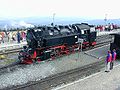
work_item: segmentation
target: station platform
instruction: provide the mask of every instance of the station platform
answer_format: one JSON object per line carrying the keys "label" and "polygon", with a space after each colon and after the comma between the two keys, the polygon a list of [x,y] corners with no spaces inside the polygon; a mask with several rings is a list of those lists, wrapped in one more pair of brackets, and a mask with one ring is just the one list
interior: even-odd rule
{"label": "station platform", "polygon": [[63,85],[59,87],[52,89],[55,90],[120,90],[120,63],[119,65],[115,65],[113,69],[109,72],[104,72],[104,70],[95,74],[89,76],[83,79],[81,79],[77,81],[70,83],[66,85]]}
{"label": "station platform", "polygon": [[106,35],[115,33],[113,34],[118,33],[120,33],[120,29],[114,29],[116,30],[108,31],[100,31],[102,32],[98,31],[97,32],[97,36]]}
{"label": "station platform", "polygon": [[14,42],[9,42],[1,43],[0,46],[0,51],[9,50],[20,48],[21,48],[25,45],[27,45],[27,42],[25,41],[20,43]]}

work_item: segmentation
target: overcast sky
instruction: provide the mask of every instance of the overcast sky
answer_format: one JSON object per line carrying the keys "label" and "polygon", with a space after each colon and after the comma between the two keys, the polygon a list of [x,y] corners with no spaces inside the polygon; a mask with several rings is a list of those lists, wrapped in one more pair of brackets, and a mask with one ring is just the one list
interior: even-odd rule
{"label": "overcast sky", "polygon": [[107,14],[107,18],[109,19],[116,18],[120,18],[119,1],[120,0],[0,0],[0,17],[23,17],[40,16],[46,16],[51,17],[55,12],[55,16],[58,17],[77,17],[84,18],[99,19],[103,19],[105,18],[105,14]]}

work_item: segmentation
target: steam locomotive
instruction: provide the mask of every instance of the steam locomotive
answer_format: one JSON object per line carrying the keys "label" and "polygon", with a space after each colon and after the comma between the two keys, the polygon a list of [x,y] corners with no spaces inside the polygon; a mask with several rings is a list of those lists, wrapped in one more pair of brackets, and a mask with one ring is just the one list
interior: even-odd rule
{"label": "steam locomotive", "polygon": [[[82,49],[86,48],[87,47],[92,47],[96,45],[96,31],[94,30],[92,25],[89,25],[85,23],[80,23],[82,24],[63,25],[51,26],[41,26],[29,29],[27,32],[26,38],[27,42],[27,46],[25,46],[22,48],[24,49],[19,52],[19,56],[18,57],[21,63],[31,64],[32,63],[37,61],[41,61],[49,59],[54,59],[54,58],[65,54],[66,55],[72,53],[73,53],[80,50],[80,43],[82,43]],[[79,39],[82,39],[83,41],[84,42],[79,42]]]}

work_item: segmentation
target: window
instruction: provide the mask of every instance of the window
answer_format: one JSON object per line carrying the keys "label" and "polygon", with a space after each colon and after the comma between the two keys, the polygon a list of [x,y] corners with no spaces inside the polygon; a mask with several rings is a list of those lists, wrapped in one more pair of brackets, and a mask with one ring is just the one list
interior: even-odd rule
{"label": "window", "polygon": [[84,34],[84,30],[81,30],[81,34]]}
{"label": "window", "polygon": [[53,31],[49,30],[49,35],[53,35]]}

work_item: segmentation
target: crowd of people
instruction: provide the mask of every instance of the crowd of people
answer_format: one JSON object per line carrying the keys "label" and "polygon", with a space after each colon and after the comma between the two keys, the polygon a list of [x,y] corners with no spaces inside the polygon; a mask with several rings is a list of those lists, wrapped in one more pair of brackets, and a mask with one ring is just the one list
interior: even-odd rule
{"label": "crowd of people", "polygon": [[111,23],[104,25],[98,25],[94,28],[98,31],[110,31],[114,29],[118,29],[119,28],[117,24],[112,24],[114,23],[110,24]]}
{"label": "crowd of people", "polygon": [[15,42],[20,43],[21,41],[25,41],[26,39],[26,31],[7,31],[9,32],[5,31],[1,31],[3,32],[0,32],[0,45],[1,43],[10,42]]}

